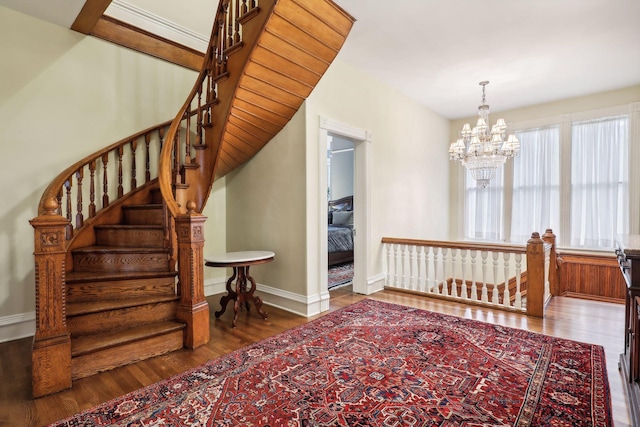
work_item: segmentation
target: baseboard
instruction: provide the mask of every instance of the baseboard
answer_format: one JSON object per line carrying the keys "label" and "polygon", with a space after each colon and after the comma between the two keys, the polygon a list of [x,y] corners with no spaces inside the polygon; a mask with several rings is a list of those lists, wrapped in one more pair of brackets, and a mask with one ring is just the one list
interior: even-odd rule
{"label": "baseboard", "polygon": [[367,279],[367,296],[377,292],[384,290],[386,277],[386,273],[381,273],[371,277]]}
{"label": "baseboard", "polygon": [[0,317],[0,343],[19,339],[35,335],[36,324],[35,323],[35,312],[28,312],[8,316]]}
{"label": "baseboard", "polygon": [[257,284],[257,290],[268,295],[263,297],[264,303],[304,317],[309,317],[328,310],[330,297],[328,291],[316,295],[306,296],[260,284]]}

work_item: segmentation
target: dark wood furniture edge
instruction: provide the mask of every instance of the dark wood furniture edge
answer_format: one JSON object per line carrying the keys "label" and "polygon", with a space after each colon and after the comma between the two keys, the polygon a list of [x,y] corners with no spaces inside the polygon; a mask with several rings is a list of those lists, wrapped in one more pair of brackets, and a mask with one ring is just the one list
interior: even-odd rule
{"label": "dark wood furniture edge", "polygon": [[71,27],[72,30],[88,35],[92,32],[96,24],[103,15],[105,11],[109,6],[112,0],[86,0],[86,1]]}

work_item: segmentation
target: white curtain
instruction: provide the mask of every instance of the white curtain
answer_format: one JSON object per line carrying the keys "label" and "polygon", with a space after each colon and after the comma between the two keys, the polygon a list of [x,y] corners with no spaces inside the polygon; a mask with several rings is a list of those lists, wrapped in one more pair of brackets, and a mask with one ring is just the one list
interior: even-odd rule
{"label": "white curtain", "polygon": [[499,241],[504,239],[502,226],[503,222],[504,178],[503,167],[499,167],[495,176],[486,188],[480,188],[475,181],[468,170],[466,170],[465,181],[465,238],[472,239],[495,241]]}
{"label": "white curtain", "polygon": [[628,130],[628,116],[622,116],[582,122],[574,122],[572,126],[571,166],[571,221],[570,246],[597,249],[606,249],[614,247],[616,233],[627,233],[629,225],[628,210],[628,168],[627,162],[629,145]]}
{"label": "white curtain", "polygon": [[519,244],[525,244],[530,237],[532,232],[537,231],[542,234],[548,227],[558,231],[560,220],[560,202],[559,198],[560,180],[560,129],[558,125],[552,127],[532,129],[515,132],[521,144],[521,151],[514,159],[513,185],[510,241]]}

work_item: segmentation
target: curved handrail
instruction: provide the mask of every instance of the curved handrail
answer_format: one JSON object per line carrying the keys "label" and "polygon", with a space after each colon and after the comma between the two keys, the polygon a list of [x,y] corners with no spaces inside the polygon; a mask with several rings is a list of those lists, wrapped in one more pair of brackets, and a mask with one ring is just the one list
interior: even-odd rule
{"label": "curved handrail", "polygon": [[[218,103],[217,94],[217,83],[227,76],[227,55],[236,48],[242,45],[242,35],[241,22],[258,10],[256,0],[222,0],[218,6],[209,43],[202,68],[190,93],[171,124],[167,134],[167,143],[163,148],[160,158],[159,184],[164,199],[171,214],[175,217],[186,212],[186,203],[179,203],[176,199],[175,189],[188,185],[185,178],[186,170],[197,167],[195,150],[205,149],[204,130],[212,126],[212,107]],[[200,213],[204,205],[204,200],[190,201],[196,202],[196,210]],[[209,175],[208,187],[212,183],[213,177]],[[195,133],[195,142],[192,143],[192,133]]]}
{"label": "curved handrail", "polygon": [[[76,231],[83,227],[85,218],[93,218],[98,212],[107,207],[112,203],[139,188],[138,183],[138,175],[142,173],[137,168],[138,158],[143,155],[144,165],[144,186],[157,178],[157,168],[153,168],[152,157],[152,145],[156,145],[159,154],[168,127],[172,121],[166,121],[136,133],[112,144],[78,161],[61,172],[47,187],[41,197],[38,207],[38,215],[50,215],[51,199],[57,202],[57,214],[66,217],[70,224],[67,228],[66,239],[70,240]],[[102,185],[102,203],[101,208],[95,200],[97,183]],[[83,189],[83,182],[85,175],[89,177],[89,190]],[[145,149],[142,155],[136,150],[140,141],[144,144]],[[84,196],[89,196],[89,203],[86,209],[83,203]],[[124,178],[129,178],[130,183],[126,192],[124,182]],[[63,209],[63,199],[66,192],[66,209]],[[118,184],[115,189],[108,184],[113,181]],[[115,158],[115,162],[109,164],[110,158]],[[128,144],[129,150],[125,151]]]}

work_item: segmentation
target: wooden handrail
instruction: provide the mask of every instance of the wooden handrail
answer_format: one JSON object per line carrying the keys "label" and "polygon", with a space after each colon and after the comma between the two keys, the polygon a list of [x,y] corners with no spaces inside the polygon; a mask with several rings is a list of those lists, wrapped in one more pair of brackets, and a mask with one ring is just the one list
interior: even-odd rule
{"label": "wooden handrail", "polygon": [[466,242],[457,242],[445,241],[427,240],[401,238],[382,237],[382,243],[397,244],[407,244],[417,246],[427,246],[445,248],[476,250],[493,250],[512,253],[526,253],[526,245],[515,245],[488,243]]}
{"label": "wooden handrail", "polygon": [[188,170],[208,166],[197,163],[204,162],[197,152],[206,148],[213,150],[215,147],[207,147],[205,131],[212,127],[212,109],[218,102],[218,83],[228,77],[227,58],[230,53],[242,46],[242,22],[259,11],[256,0],[222,0],[219,4],[213,26],[210,40],[202,68],[190,93],[169,127],[167,134],[167,141],[160,156],[160,165],[159,182],[161,191],[169,210],[174,217],[187,213],[187,200],[176,200],[176,189],[193,187],[189,189],[188,201],[196,204],[196,212],[202,212],[209,191],[214,179],[212,170],[201,170],[197,177],[191,181],[187,178]]}
{"label": "wooden handrail", "polygon": [[[125,147],[130,145],[130,154],[134,156],[140,140],[145,148],[145,164],[144,183],[147,184],[157,177],[158,170],[151,170],[150,153],[150,147],[152,135],[157,134],[159,144],[162,145],[165,133],[171,122],[167,121],[136,133],[110,145],[84,158],[65,169],[50,183],[43,193],[38,206],[38,215],[48,215],[46,207],[51,200],[56,201],[58,205],[58,214],[67,218],[69,222],[65,239],[70,240],[76,232],[83,226],[86,219],[94,217],[96,213],[138,188],[137,173],[137,164],[133,156],[129,174],[131,179],[128,192],[123,185],[123,159]],[[88,202],[86,218],[83,198],[84,192],[82,188],[85,178],[89,179]],[[96,201],[96,197],[99,192],[95,183],[99,181],[102,185],[102,204],[100,208]],[[117,161],[117,168],[109,169],[109,160]],[[115,183],[118,187],[116,191],[110,185]],[[67,200],[63,205],[63,198],[66,192]],[[76,195],[75,202],[71,196]],[[115,199],[110,198],[115,193]]]}

